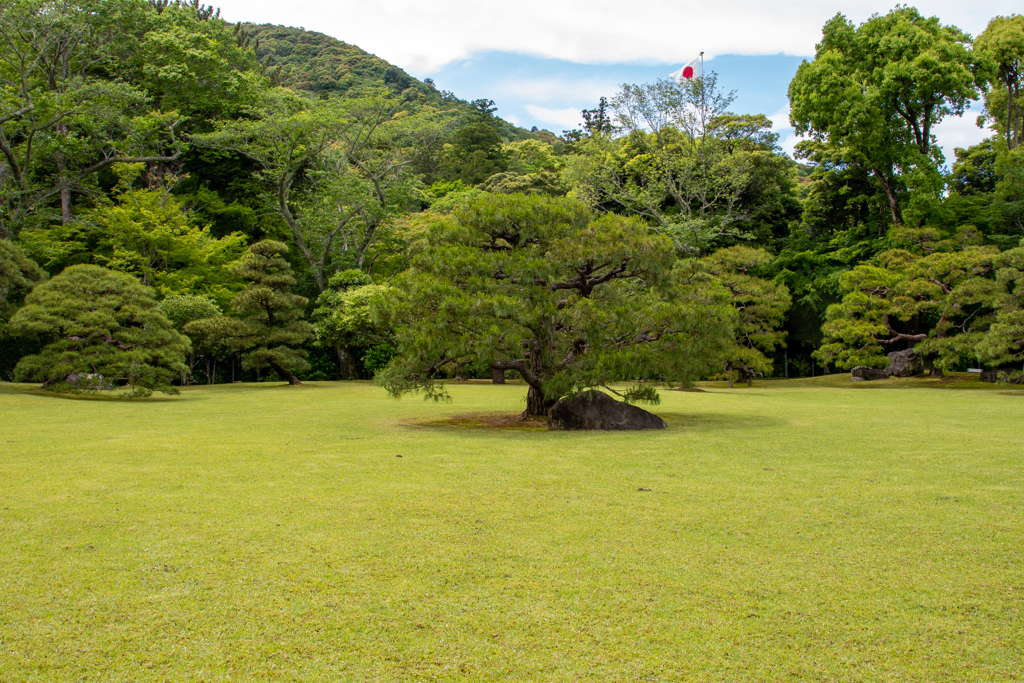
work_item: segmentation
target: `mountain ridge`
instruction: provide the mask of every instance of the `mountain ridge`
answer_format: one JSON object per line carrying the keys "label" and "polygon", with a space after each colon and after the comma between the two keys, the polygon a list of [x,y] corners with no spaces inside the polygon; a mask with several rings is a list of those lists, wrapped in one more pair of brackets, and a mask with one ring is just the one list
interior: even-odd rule
{"label": "mountain ridge", "polygon": [[[276,84],[317,94],[325,93],[341,95],[384,86],[396,95],[423,97],[423,102],[439,107],[455,106],[469,114],[477,112],[472,103],[457,97],[453,92],[439,90],[431,79],[419,80],[399,67],[355,45],[316,31],[282,25],[243,23],[244,30],[256,40],[255,51],[258,58]],[[539,137],[536,132],[519,127],[499,117],[495,117],[499,134],[511,141]]]}

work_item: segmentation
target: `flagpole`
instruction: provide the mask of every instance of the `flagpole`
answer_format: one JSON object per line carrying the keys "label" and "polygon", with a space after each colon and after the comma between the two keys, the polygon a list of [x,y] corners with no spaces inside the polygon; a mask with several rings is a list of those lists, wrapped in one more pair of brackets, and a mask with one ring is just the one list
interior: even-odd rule
{"label": "flagpole", "polygon": [[704,107],[705,99],[706,87],[703,81],[703,73],[704,55],[704,51],[701,51],[699,56],[700,58],[700,77],[701,99],[702,108]]}

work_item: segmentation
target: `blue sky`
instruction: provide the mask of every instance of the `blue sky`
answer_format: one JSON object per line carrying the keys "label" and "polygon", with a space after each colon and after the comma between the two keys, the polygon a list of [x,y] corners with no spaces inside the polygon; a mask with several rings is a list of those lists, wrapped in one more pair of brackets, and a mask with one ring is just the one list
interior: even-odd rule
{"label": "blue sky", "polygon": [[[595,107],[601,95],[612,99],[622,83],[643,83],[666,77],[681,64],[698,55],[684,55],[680,63],[633,64],[581,64],[565,60],[491,51],[478,54],[469,59],[454,61],[437,70],[411,71],[418,78],[433,77],[438,88],[452,91],[464,99],[489,98],[496,102],[499,115],[521,126],[545,128],[559,134],[564,130],[580,126],[580,109]],[[785,112],[788,102],[786,95],[788,85],[803,57],[783,55],[754,56],[722,55],[705,61],[705,70],[717,72],[722,89],[736,91],[735,111],[745,113],[762,113],[770,116]]]}
{"label": "blue sky", "polygon": [[[437,88],[451,91],[463,99],[489,98],[495,100],[498,115],[520,126],[545,128],[559,135],[564,130],[581,127],[580,110],[595,107],[601,95],[612,99],[622,83],[644,83],[663,78],[698,54],[686,54],[676,63],[644,64],[582,64],[564,60],[505,52],[489,51],[449,63],[438,69],[409,70],[417,78],[434,78]],[[742,55],[726,54],[705,60],[705,70],[718,72],[720,87],[737,95],[732,110],[737,113],[764,114],[772,119],[784,150],[791,154],[798,139],[788,121],[788,85],[804,57],[789,55]],[[974,124],[978,111],[971,110],[963,118],[946,120],[939,128],[938,137],[948,161],[954,160],[954,147],[965,147],[980,141],[988,134]]]}
{"label": "blue sky", "polygon": [[[613,97],[621,83],[641,83],[664,77],[704,49],[707,69],[718,72],[722,86],[738,91],[734,111],[771,116],[787,152],[797,142],[788,125],[787,86],[802,58],[812,56],[824,22],[839,12],[857,24],[893,8],[895,1],[873,0],[727,0],[648,0],[633,8],[611,0],[518,0],[514,3],[485,0],[302,0],[222,0],[216,3],[226,20],[282,24],[322,32],[367,50],[421,78],[432,77],[440,89],[450,90],[463,99],[490,98],[496,102],[500,116],[527,128],[535,125],[557,133],[579,125],[579,110],[595,106],[600,96]],[[1021,0],[920,0],[914,4],[925,16],[938,16],[942,22],[977,36],[994,16],[1022,12]],[[969,146],[987,135],[975,126],[976,110],[942,123],[935,132],[949,160],[954,146]]]}

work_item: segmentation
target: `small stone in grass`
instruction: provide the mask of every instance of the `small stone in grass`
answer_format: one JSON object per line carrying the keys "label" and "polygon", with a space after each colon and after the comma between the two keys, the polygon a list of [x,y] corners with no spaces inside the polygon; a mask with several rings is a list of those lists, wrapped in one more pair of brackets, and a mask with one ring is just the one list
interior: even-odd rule
{"label": "small stone in grass", "polygon": [[400,458],[404,457],[403,456],[399,454],[395,454],[397,455],[394,457]]}
{"label": "small stone in grass", "polygon": [[645,488],[641,487],[636,490],[641,491],[648,492],[652,490],[649,488]]}

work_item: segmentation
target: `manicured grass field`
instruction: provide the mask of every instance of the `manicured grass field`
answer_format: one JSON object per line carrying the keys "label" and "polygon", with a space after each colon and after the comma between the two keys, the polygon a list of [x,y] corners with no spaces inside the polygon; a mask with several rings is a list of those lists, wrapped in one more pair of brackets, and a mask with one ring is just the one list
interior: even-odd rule
{"label": "manicured grass field", "polygon": [[704,393],[664,392],[659,412],[671,429],[644,433],[552,433],[525,428],[492,428],[466,415],[522,410],[523,386],[452,385],[453,405],[391,399],[369,383],[195,387],[176,399],[138,402],[63,399],[0,383],[0,681],[1014,681],[1024,677],[1024,393],[967,381],[945,384],[915,380],[852,384],[844,377],[828,377],[735,388],[706,385]]}

